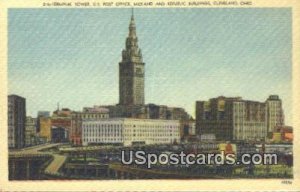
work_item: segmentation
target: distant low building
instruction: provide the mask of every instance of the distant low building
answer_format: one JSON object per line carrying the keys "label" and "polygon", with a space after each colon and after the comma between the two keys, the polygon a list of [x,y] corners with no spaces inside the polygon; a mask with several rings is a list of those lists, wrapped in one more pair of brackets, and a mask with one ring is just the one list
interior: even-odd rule
{"label": "distant low building", "polygon": [[241,155],[248,154],[253,154],[258,153],[258,151],[255,145],[256,144],[250,143],[238,143],[236,144],[237,152],[237,157],[240,158],[243,156]]}
{"label": "distant low building", "polygon": [[40,117],[50,117],[50,111],[38,111],[38,112],[37,116]]}
{"label": "distant low building", "polygon": [[276,126],[274,129],[272,140],[276,142],[292,142],[293,140],[293,128],[290,126]]}
{"label": "distant low building", "polygon": [[201,134],[200,137],[200,141],[205,142],[209,142],[207,141],[211,142],[216,140],[216,138],[215,134]]}

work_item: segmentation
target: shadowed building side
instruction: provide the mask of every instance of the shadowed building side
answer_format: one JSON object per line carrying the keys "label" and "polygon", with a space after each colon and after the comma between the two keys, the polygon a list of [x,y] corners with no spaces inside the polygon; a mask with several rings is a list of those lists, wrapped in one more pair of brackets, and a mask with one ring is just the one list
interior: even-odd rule
{"label": "shadowed building side", "polygon": [[9,95],[8,98],[8,147],[11,148],[23,148],[25,145],[25,133],[26,113],[26,99],[17,95]]}

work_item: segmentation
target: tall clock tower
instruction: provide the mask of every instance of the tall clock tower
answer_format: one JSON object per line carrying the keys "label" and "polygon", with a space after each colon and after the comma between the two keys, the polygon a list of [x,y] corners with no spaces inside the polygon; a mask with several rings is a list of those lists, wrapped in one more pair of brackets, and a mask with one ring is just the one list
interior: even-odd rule
{"label": "tall clock tower", "polygon": [[122,53],[122,60],[119,64],[119,104],[124,105],[144,105],[144,69],[145,63],[143,63],[142,55],[141,50],[138,46],[138,39],[136,35],[136,28],[134,19],[134,15],[132,12],[131,20],[129,26],[129,32],[128,36],[126,40],[126,46]]}

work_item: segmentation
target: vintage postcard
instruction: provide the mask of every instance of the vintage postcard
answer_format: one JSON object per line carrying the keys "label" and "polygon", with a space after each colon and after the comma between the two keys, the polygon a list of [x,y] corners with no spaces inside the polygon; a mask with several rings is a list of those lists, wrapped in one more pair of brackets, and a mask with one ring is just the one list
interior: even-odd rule
{"label": "vintage postcard", "polygon": [[218,1],[213,0],[159,1],[137,1],[93,0],[67,1],[63,0],[11,1],[1,0],[1,33],[1,110],[1,164],[0,191],[204,191],[299,191],[299,115],[299,53],[300,3],[296,1],[260,1],[256,0]]}

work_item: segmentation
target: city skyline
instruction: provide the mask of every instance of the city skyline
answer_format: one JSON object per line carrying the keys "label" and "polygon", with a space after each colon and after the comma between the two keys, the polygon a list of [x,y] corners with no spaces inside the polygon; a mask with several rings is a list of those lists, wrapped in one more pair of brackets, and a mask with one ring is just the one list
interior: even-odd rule
{"label": "city skyline", "polygon": [[[227,9],[219,10],[203,9],[135,9],[135,17],[137,28],[137,33],[145,64],[145,102],[174,106],[183,107],[194,117],[195,100],[203,100],[221,95],[230,96],[240,96],[246,99],[264,101],[268,95],[277,94],[282,97],[287,124],[291,123],[291,9]],[[131,10],[127,9],[57,10],[24,10],[14,9],[9,11],[9,54],[8,79],[9,94],[17,94],[25,97],[28,103],[28,115],[36,116],[38,110],[45,110],[54,111],[58,101],[65,107],[80,111],[84,106],[114,104],[118,102],[118,64],[121,60],[121,51],[124,47],[124,40],[128,33],[128,22],[131,15]],[[222,22],[226,23],[227,29],[222,27]],[[184,22],[193,20],[201,22]],[[159,22],[154,22],[156,17]]]}

